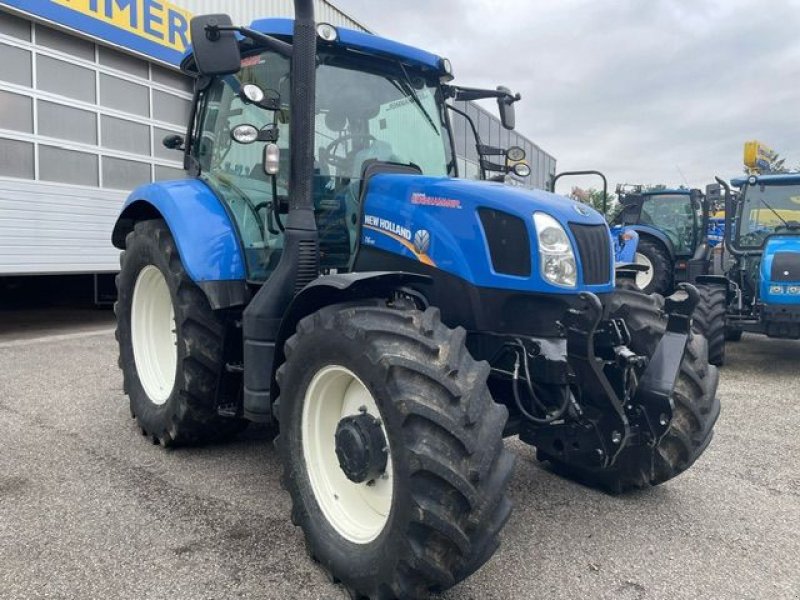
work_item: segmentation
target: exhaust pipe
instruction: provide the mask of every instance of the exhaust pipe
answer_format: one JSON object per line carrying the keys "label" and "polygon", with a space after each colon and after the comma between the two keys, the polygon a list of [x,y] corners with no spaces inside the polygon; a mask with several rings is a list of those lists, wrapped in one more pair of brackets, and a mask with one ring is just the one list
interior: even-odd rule
{"label": "exhaust pipe", "polygon": [[316,54],[317,46],[313,0],[294,0],[295,14],[292,52],[290,138],[290,189],[289,211],[284,234],[284,250],[275,270],[244,311],[243,320],[243,338],[244,382],[243,417],[256,422],[268,422],[272,421],[271,406],[272,373],[277,351],[282,354],[282,349],[276,348],[282,317],[295,295],[319,275],[318,233],[314,216],[313,187]]}

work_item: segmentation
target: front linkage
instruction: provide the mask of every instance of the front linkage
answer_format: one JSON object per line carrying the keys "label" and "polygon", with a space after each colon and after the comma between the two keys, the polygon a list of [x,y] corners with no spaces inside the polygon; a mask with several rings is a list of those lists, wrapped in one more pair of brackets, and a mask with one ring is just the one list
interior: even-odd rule
{"label": "front linkage", "polygon": [[[506,399],[511,414],[507,434],[520,434],[520,439],[537,447],[539,457],[611,489],[619,486],[589,475],[619,470],[624,462],[626,470],[641,472],[647,483],[654,484],[654,454],[670,429],[675,409],[673,395],[684,363],[691,334],[691,317],[698,300],[697,290],[692,285],[681,285],[679,293],[665,301],[664,309],[650,297],[634,292],[623,292],[644,303],[650,328],[630,330],[627,312],[616,311],[623,301],[603,303],[595,294],[582,293],[574,307],[568,310],[562,322],[564,337],[559,340],[517,337],[507,341],[492,361],[495,398]],[[715,372],[709,389],[712,397],[717,384]],[[632,320],[641,325],[643,315],[639,314]]]}

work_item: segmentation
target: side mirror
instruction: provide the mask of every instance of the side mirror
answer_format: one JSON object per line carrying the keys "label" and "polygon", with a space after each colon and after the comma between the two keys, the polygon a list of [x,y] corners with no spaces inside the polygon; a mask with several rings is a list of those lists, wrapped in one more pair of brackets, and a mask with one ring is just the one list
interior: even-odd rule
{"label": "side mirror", "polygon": [[233,24],[230,17],[224,14],[214,14],[210,15],[203,15],[192,18],[190,27],[193,53],[195,62],[200,75],[212,76],[232,74],[238,72],[241,67],[241,55],[237,39],[233,30]]}
{"label": "side mirror", "polygon": [[162,143],[167,149],[176,150],[184,150],[184,137],[180,135],[175,134],[171,134],[164,137]]}
{"label": "side mirror", "polygon": [[499,112],[503,127],[508,130],[513,130],[515,127],[515,112],[514,103],[519,99],[519,95],[513,95],[510,89],[506,87],[500,86],[496,90],[504,94],[497,99]]}

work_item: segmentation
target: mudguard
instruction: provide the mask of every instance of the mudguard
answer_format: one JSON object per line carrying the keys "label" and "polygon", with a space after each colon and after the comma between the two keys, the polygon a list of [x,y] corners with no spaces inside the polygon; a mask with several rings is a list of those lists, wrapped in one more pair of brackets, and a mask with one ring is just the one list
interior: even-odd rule
{"label": "mudguard", "polygon": [[113,229],[112,240],[115,247],[124,249],[126,236],[133,228],[136,222],[145,219],[164,218],[176,242],[183,264],[192,280],[198,284],[225,281],[244,281],[246,277],[246,268],[236,229],[222,203],[206,184],[196,179],[154,183],[139,187],[130,194]]}
{"label": "mudguard", "polygon": [[664,232],[657,228],[646,225],[637,224],[626,227],[630,230],[635,231],[641,236],[648,235],[663,243],[666,248],[671,260],[675,260],[675,252],[673,243]]}

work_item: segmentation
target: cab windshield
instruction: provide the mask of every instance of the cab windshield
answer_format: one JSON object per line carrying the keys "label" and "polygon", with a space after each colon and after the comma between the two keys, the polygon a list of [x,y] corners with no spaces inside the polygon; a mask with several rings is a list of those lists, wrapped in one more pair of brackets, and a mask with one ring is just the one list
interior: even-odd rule
{"label": "cab windshield", "polygon": [[766,185],[758,183],[754,185],[748,184],[743,188],[738,233],[738,246],[749,248],[758,248],[762,246],[768,236],[773,234],[794,232],[800,234],[800,185],[780,185],[774,184]]}
{"label": "cab windshield", "polygon": [[671,241],[674,246],[676,254],[692,254],[696,241],[698,217],[697,210],[689,194],[667,194],[651,194],[644,197],[641,211],[640,222],[654,227],[664,232]]}
{"label": "cab windshield", "polygon": [[[323,269],[347,270],[356,245],[361,175],[366,161],[375,160],[415,165],[424,175],[439,176],[454,175],[455,163],[452,158],[450,135],[443,110],[444,104],[436,77],[413,70],[394,61],[322,53],[317,68],[314,160],[314,200]],[[290,101],[290,61],[269,51],[244,58],[239,73],[216,79],[204,94],[194,150],[203,178],[227,204],[237,224],[243,242],[250,279],[266,280],[277,265],[283,246],[282,219],[288,210]],[[258,129],[271,128],[278,133],[277,143],[281,150],[280,169],[274,180],[262,170],[264,142],[245,144],[234,141],[232,133],[240,125],[251,125]],[[270,109],[248,101],[241,90],[247,84],[256,84],[274,104]]]}

